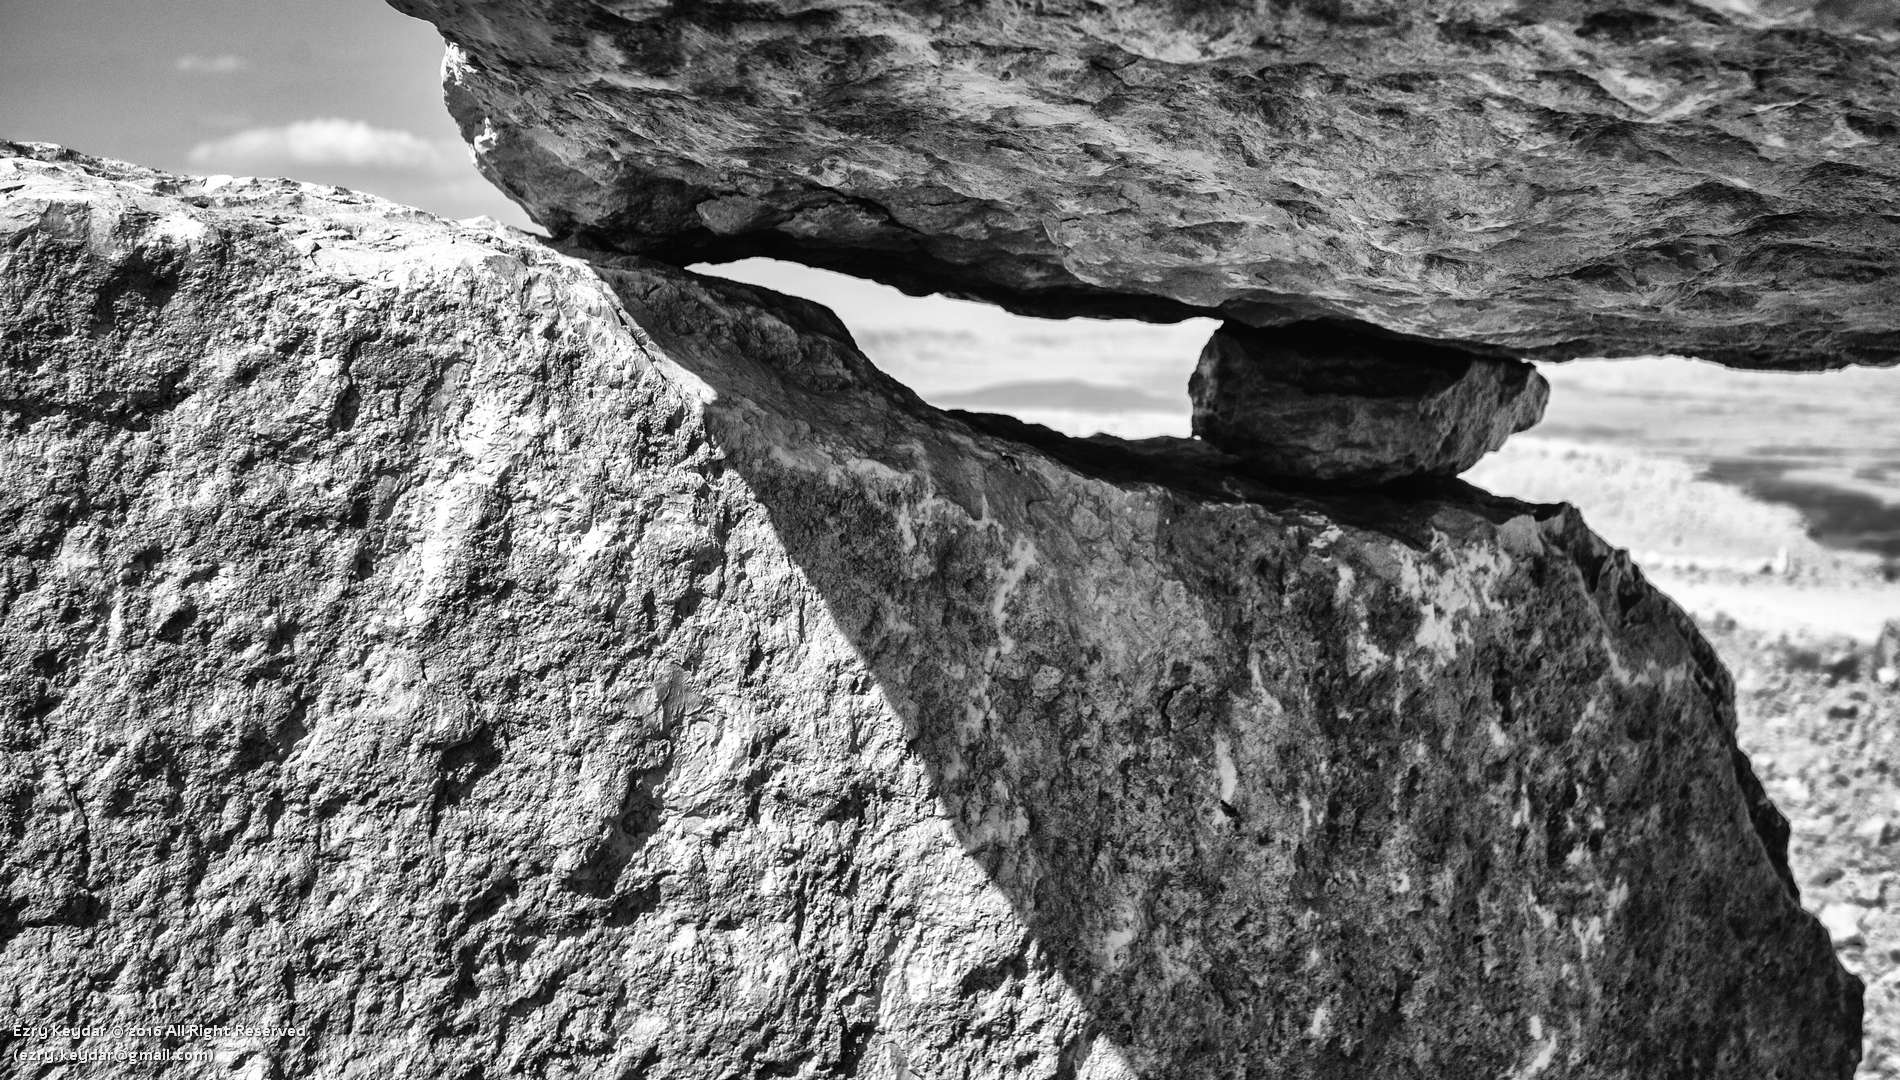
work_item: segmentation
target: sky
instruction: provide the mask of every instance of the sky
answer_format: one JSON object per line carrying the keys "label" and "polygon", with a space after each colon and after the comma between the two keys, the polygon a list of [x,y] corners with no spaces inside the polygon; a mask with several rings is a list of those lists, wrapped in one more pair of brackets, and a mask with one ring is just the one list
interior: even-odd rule
{"label": "sky", "polygon": [[60,143],[83,152],[178,172],[283,176],[362,189],[454,218],[489,215],[523,228],[531,224],[523,214],[476,173],[441,99],[439,79],[442,42],[431,26],[398,13],[379,0],[0,0],[0,137]]}

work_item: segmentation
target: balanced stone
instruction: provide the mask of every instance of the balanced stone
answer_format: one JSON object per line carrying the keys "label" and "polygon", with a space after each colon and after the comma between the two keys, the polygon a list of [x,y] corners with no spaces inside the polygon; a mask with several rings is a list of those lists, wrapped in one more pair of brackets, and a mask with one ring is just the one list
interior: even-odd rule
{"label": "balanced stone", "polygon": [[741,5],[605,0],[391,0],[397,8],[434,22],[449,42],[448,100],[484,171],[553,233],[679,263],[773,255],[880,279],[908,289],[981,297],[1033,314],[1169,318],[1205,313],[1259,326],[1330,317],[1529,359],[1676,353],[1755,368],[1815,368],[1899,360],[1900,21],[1890,4],[1802,0],[1625,0],[1616,4],[1514,0],[1048,0],[944,5],[906,0],[761,0]]}
{"label": "balanced stone", "polygon": [[1549,386],[1530,364],[1432,345],[1368,335],[1337,323],[1306,323],[1267,330],[1227,324],[1212,336],[1190,381],[1195,435],[1243,459],[1262,473],[1285,478],[1372,485],[1409,476],[1455,476],[1542,418]]}

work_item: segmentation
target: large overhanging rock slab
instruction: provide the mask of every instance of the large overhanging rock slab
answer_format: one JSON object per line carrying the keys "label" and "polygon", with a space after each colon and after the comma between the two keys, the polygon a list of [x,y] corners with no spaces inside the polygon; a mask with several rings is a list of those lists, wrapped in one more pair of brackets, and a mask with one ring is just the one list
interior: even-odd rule
{"label": "large overhanging rock slab", "polygon": [[[1290,496],[1216,467],[1207,448],[1086,443],[929,408],[873,370],[822,308],[624,256],[591,265],[510,233],[456,225],[334,189],[173,177],[35,148],[0,162],[0,1005],[13,1025],[194,1023],[263,1029],[216,1039],[221,1071],[284,1077],[977,1077],[1016,1080],[1242,1077],[1848,1078],[1858,1055],[1859,991],[1787,880],[1784,826],[1735,746],[1728,677],[1682,614],[1565,508],[1511,504],[1454,483],[1417,495]],[[104,1059],[86,1077],[198,1077],[200,1064]]]}
{"label": "large overhanging rock slab", "polygon": [[392,0],[397,8],[436,23],[450,43],[448,97],[483,170],[553,232],[675,262],[772,254],[881,279],[906,288],[984,297],[1025,312],[1171,318],[1198,311],[1256,325],[1334,317],[1520,357],[1681,353],[1754,368],[1817,368],[1899,360],[1900,21],[1881,3],[1640,0],[1619,4],[1519,0],[939,3],[765,0],[750,4]]}

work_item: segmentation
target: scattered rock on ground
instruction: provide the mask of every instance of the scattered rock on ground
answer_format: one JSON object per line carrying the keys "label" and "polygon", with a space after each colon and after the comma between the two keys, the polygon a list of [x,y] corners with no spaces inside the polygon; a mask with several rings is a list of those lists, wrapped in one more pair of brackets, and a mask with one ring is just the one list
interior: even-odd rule
{"label": "scattered rock on ground", "polygon": [[1854,903],[1831,903],[1822,907],[1817,914],[1836,947],[1864,944],[1864,940],[1861,934],[1861,922],[1868,913],[1868,909]]}
{"label": "scattered rock on ground", "polygon": [[[1791,826],[1790,858],[1807,907],[1823,919],[1844,963],[1866,981],[1865,1051],[1859,1080],[1900,1079],[1900,845],[1895,845],[1895,821],[1900,819],[1900,690],[1867,673],[1881,648],[1848,640],[1764,633],[1718,618],[1703,623],[1736,678],[1739,741]],[[1841,678],[1810,657],[1860,655],[1854,677]]]}

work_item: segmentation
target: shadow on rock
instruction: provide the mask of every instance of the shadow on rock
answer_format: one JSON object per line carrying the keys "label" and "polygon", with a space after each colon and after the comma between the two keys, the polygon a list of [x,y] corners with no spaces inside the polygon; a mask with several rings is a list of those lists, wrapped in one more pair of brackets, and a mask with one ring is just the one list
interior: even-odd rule
{"label": "shadow on rock", "polygon": [[[611,256],[596,264],[665,354],[706,385],[709,436],[769,513],[777,534],[895,710],[961,843],[1030,933],[1023,952],[937,975],[966,1026],[943,1037],[981,1044],[1031,1012],[1024,981],[1054,970],[1080,1010],[1058,1033],[1052,1063],[997,1075],[1192,1077],[1286,1076],[1848,1077],[1858,1055],[1859,989],[1798,903],[1785,866],[1786,831],[1735,745],[1729,678],[1686,618],[1565,507],[1517,505],[1452,481],[1347,495],[1268,488],[1198,444],[1071,440],[1003,418],[938,413],[871,367],[828,311],[766,292]],[[869,821],[886,811],[873,798],[848,810]],[[967,939],[999,934],[971,917]],[[908,1046],[913,1066],[937,1052]]]}

